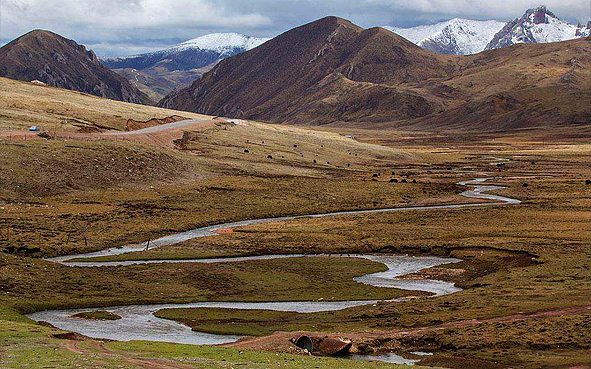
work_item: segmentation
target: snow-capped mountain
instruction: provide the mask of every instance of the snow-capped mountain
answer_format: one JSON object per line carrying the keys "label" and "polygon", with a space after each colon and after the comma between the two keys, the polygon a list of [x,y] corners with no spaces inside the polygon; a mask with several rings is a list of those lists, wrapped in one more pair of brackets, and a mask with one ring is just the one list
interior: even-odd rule
{"label": "snow-capped mountain", "polygon": [[565,22],[561,20],[544,6],[527,10],[525,14],[520,18],[509,22],[497,33],[486,47],[486,50],[501,48],[516,44],[525,43],[543,43],[564,41],[581,37],[589,36],[591,27],[591,22],[585,26],[580,24],[574,25]]}
{"label": "snow-capped mountain", "polygon": [[483,51],[486,46],[496,33],[503,28],[504,23],[496,21],[479,21],[456,18],[451,20],[431,25],[425,25],[409,28],[400,28],[387,26],[383,27],[407,39],[425,49],[431,51],[446,54],[464,55],[473,54]]}
{"label": "snow-capped mountain", "polygon": [[234,33],[217,33],[205,35],[159,51],[143,54],[117,58],[105,58],[100,60],[107,66],[112,69],[119,69],[130,68],[138,70],[143,70],[157,66],[162,67],[170,71],[198,69],[207,66],[220,60],[252,49],[269,40],[262,38],[256,38]]}
{"label": "snow-capped mountain", "polygon": [[234,54],[236,50],[240,50],[242,52],[250,50],[260,45],[269,40],[269,38],[257,38],[235,33],[214,33],[195,38],[168,49],[169,51],[174,52],[183,51],[189,49],[196,49],[209,50],[217,52],[221,55],[227,55]]}

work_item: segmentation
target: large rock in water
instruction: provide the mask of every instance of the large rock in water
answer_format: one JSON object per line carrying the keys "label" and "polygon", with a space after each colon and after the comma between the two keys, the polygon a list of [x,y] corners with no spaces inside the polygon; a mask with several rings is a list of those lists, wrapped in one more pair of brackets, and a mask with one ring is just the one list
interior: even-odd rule
{"label": "large rock in water", "polygon": [[154,104],[149,98],[135,87],[126,79],[113,72],[101,64],[94,52],[75,42],[48,31],[40,30],[34,30],[20,37],[0,48],[0,76],[23,81],[39,81],[51,86],[92,94],[98,96],[126,102],[146,104]]}

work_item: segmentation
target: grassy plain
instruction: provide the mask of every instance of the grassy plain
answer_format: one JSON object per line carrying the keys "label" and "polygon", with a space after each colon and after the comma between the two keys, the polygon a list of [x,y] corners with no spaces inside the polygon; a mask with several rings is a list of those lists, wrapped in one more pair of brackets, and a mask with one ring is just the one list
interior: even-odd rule
{"label": "grassy plain", "polygon": [[[530,145],[529,150],[507,151],[483,156],[478,161],[468,160],[481,168],[493,161],[492,156],[511,159],[496,172],[497,178],[489,183],[508,186],[496,193],[521,199],[522,205],[429,212],[392,213],[295,220],[287,222],[248,226],[220,236],[193,240],[161,250],[153,250],[143,257],[158,258],[159,253],[167,258],[203,256],[207,250],[219,250],[234,256],[237,250],[245,254],[290,253],[369,253],[374,252],[447,255],[464,259],[464,263],[435,268],[416,275],[455,281],[464,288],[463,292],[430,300],[414,300],[408,303],[386,304],[332,313],[317,313],[304,316],[288,313],[272,313],[273,319],[262,319],[260,313],[216,309],[193,312],[185,310],[169,310],[158,313],[188,324],[198,330],[240,331],[261,334],[276,331],[305,330],[330,332],[387,331],[424,327],[472,319],[483,320],[523,313],[527,314],[591,305],[591,248],[591,186],[584,184],[591,172],[585,164],[591,155],[591,147],[586,144],[574,145]],[[586,313],[574,317],[553,316],[522,320],[481,324],[476,326],[440,329],[400,341],[409,348],[435,350],[438,354],[424,363],[461,367],[467,358],[477,359],[482,367],[519,365],[529,367],[568,367],[588,364],[589,337],[585,328],[589,323]],[[323,329],[313,328],[322,321]],[[282,344],[275,344],[276,349],[282,350]]]}
{"label": "grassy plain", "polygon": [[[305,369],[310,368],[342,369],[343,359],[317,357],[229,348],[186,345],[151,342],[104,342],[86,339],[56,329],[35,324],[18,314],[9,310],[0,309],[0,318],[2,322],[0,326],[0,365],[4,368],[27,368],[36,369],[52,367],[69,368],[106,368],[111,369],[144,368],[167,368],[176,369],[199,368],[231,368],[235,367],[257,369],[284,367]],[[346,366],[353,369],[384,368],[399,368],[400,366],[384,363],[373,363],[361,361],[347,361]]]}
{"label": "grassy plain", "polygon": [[[89,142],[66,140],[20,141],[0,141],[0,163],[4,170],[0,172],[0,247],[21,250],[20,254],[46,256],[97,250],[129,243],[142,242],[170,233],[229,221],[274,216],[386,207],[427,202],[451,201],[458,189],[452,182],[428,182],[416,184],[394,185],[381,181],[369,181],[371,175],[380,172],[387,178],[388,169],[400,160],[408,160],[414,157],[397,150],[359,143],[341,136],[295,129],[252,124],[247,126],[226,126],[191,134],[192,138],[184,141],[182,151],[138,142],[103,140]],[[312,158],[323,154],[333,162],[329,165]],[[351,163],[350,167],[344,164],[346,157]]]}
{"label": "grassy plain", "polygon": [[[462,257],[464,263],[430,269],[414,276],[453,280],[466,290],[451,295],[396,304],[384,303],[337,312],[301,315],[263,312],[204,310],[206,320],[193,319],[194,311],[167,311],[168,316],[208,330],[262,334],[283,330],[306,330],[347,333],[375,348],[422,349],[437,352],[424,363],[449,367],[505,368],[510,367],[589,367],[588,313],[582,313],[493,322],[494,318],[591,305],[591,188],[584,181],[591,178],[591,146],[585,137],[586,127],[573,134],[562,128],[551,133],[526,131],[510,135],[443,136],[389,131],[363,131],[353,128],[332,132],[241,122],[237,125],[224,124],[197,132],[179,133],[172,145],[102,139],[90,142],[73,140],[0,141],[0,259],[0,366],[22,367],[34,357],[33,366],[131,367],[164,366],[231,367],[240,363],[248,367],[341,367],[341,360],[286,356],[290,346],[285,339],[260,346],[247,340],[241,343],[245,355],[233,348],[207,348],[144,342],[99,342],[72,336],[27,320],[20,314],[49,308],[100,307],[111,305],[215,300],[244,301],[378,299],[398,297],[409,293],[355,284],[355,276],[383,270],[384,266],[364,260],[329,258],[277,260],[224,264],[170,264],[99,268],[71,268],[44,261],[37,257],[79,253],[138,242],[197,227],[237,220],[297,214],[471,201],[457,196],[463,188],[454,183],[480,175],[473,172],[494,171],[494,183],[508,186],[498,193],[524,200],[519,206],[344,216],[251,226],[218,236],[188,241],[178,245],[122,256],[117,259],[173,259],[283,253],[400,253]],[[0,79],[9,96],[2,107],[2,125],[58,124],[64,117],[117,128],[129,118],[141,120],[159,115],[143,110],[136,115],[132,105],[101,100],[70,92]],[[468,320],[482,324],[425,330],[401,336],[399,332]],[[499,157],[510,160],[501,166],[491,166]],[[347,362],[349,367],[367,367],[371,364]],[[390,178],[403,179],[410,183],[389,183]],[[241,318],[244,324],[224,324]],[[282,352],[253,352],[247,348]]]}

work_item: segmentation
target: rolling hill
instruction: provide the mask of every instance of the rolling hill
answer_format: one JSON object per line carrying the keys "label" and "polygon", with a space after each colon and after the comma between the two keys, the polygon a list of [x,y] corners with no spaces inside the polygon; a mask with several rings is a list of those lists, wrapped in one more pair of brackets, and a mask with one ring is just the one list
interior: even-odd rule
{"label": "rolling hill", "polygon": [[75,42],[48,31],[40,30],[34,30],[16,39],[0,48],[0,76],[23,81],[39,81],[47,85],[86,93],[119,101],[144,104],[153,104],[152,100],[146,95],[130,84],[128,80],[105,67],[100,63],[94,52]]}

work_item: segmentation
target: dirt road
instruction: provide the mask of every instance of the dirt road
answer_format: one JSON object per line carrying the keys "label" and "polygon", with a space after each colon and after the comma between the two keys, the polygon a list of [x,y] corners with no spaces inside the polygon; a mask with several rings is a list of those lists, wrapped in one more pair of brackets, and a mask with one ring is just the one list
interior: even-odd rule
{"label": "dirt road", "polygon": [[[46,133],[51,137],[58,140],[73,140],[92,141],[108,139],[117,141],[124,140],[122,141],[142,142],[159,146],[174,147],[173,141],[182,137],[184,131],[202,131],[206,129],[215,127],[215,124],[221,122],[220,120],[187,120],[154,126],[138,130],[122,132],[120,131],[112,131],[97,133],[58,131],[47,131]],[[0,139],[12,141],[19,141],[39,140],[44,139],[39,136],[39,132],[21,131],[8,131],[0,132]]]}

